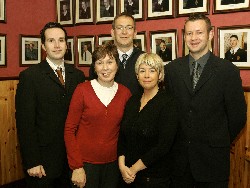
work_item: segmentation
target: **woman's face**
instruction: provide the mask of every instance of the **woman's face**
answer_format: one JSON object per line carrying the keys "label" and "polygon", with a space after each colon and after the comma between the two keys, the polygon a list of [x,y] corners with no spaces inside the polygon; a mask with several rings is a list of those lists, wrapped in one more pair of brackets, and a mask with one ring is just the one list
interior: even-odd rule
{"label": "woman's face", "polygon": [[110,55],[106,55],[105,58],[100,59],[95,62],[95,71],[98,77],[97,80],[100,84],[101,85],[105,87],[110,87],[112,86],[114,82],[114,78],[116,73],[118,69],[118,66],[116,62],[115,58],[111,57],[108,56]]}
{"label": "woman's face", "polygon": [[158,84],[160,77],[161,79],[162,74],[159,74],[156,69],[144,63],[143,63],[139,66],[139,70],[137,76],[139,82],[141,86],[145,89],[149,90],[157,88],[158,90]]}

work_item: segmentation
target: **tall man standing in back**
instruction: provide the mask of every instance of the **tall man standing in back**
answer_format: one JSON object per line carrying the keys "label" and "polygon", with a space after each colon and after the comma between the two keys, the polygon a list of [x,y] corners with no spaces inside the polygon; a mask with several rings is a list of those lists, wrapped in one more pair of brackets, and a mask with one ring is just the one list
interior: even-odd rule
{"label": "tall man standing in back", "polygon": [[41,34],[42,48],[47,52],[47,58],[40,63],[29,68],[20,73],[20,80],[17,88],[16,101],[16,120],[21,152],[27,183],[29,188],[62,188],[69,187],[68,171],[68,167],[64,142],[64,126],[68,111],[68,107],[73,93],[77,85],[85,80],[84,73],[70,65],[65,64],[63,58],[67,48],[66,44],[67,38],[66,30],[58,23],[51,22],[46,24],[39,34]]}
{"label": "tall man standing in back", "polygon": [[209,18],[204,15],[199,13],[194,13],[185,21],[185,41],[190,51],[189,55],[177,59],[166,65],[166,80],[165,78],[166,89],[171,91],[176,98],[179,110],[180,122],[172,152],[174,157],[173,172],[173,188],[228,188],[228,181],[230,169],[230,145],[244,126],[246,119],[246,105],[240,76],[238,68],[228,60],[224,60],[213,55],[209,50],[209,45],[214,35]]}
{"label": "tall man standing in back", "polygon": [[[135,64],[139,55],[143,53],[139,48],[134,48],[133,45],[133,40],[136,36],[137,32],[136,29],[136,25],[134,17],[129,14],[125,12],[123,12],[115,17],[113,22],[112,25],[111,34],[114,40],[118,50],[119,56],[119,69],[116,75],[115,79],[117,82],[122,84],[128,88],[131,92],[133,94],[140,92],[142,92],[142,88],[139,84],[136,77],[135,70]],[[93,67],[91,67],[90,70],[90,78],[93,79],[94,71]]]}

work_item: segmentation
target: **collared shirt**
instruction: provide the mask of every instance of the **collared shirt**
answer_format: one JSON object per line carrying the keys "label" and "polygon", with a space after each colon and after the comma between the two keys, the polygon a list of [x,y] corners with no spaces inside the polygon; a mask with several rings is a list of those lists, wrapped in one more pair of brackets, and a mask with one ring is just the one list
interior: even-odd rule
{"label": "collared shirt", "polygon": [[230,52],[232,53],[230,54],[235,54],[239,48],[240,47],[237,47],[233,49],[231,48]]}
{"label": "collared shirt", "polygon": [[[122,51],[118,49],[119,58],[122,63],[123,57],[121,56],[125,53],[123,51],[122,53]],[[130,49],[130,50],[126,52],[127,56],[128,54],[127,59],[131,56],[131,55],[133,51],[133,48]]]}
{"label": "collared shirt", "polygon": [[105,87],[99,84],[99,82],[95,79],[94,79],[90,81],[91,83],[91,85],[95,92],[97,96],[103,104],[107,107],[110,102],[111,102],[115,95],[118,89],[118,85],[115,81],[113,85],[114,86],[109,87]]}
{"label": "collared shirt", "polygon": [[62,75],[65,82],[65,70],[64,61],[62,61],[62,64],[58,66],[59,65],[54,64],[50,59],[46,57],[46,59],[48,63],[53,70],[56,75],[58,76],[56,72],[56,69],[61,68],[62,70]]}
{"label": "collared shirt", "polygon": [[195,60],[189,53],[189,62],[190,74],[191,76],[194,68],[194,61],[198,62],[200,64],[200,68],[199,70],[200,74],[201,74],[209,58],[211,52],[209,50],[208,52],[197,60]]}

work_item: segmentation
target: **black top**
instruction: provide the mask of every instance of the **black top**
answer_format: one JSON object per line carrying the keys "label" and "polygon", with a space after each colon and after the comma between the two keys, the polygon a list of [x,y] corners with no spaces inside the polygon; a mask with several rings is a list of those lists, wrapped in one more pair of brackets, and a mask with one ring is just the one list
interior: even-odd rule
{"label": "black top", "polygon": [[[142,88],[139,84],[136,77],[135,70],[135,64],[140,54],[144,53],[144,52],[137,48],[133,48],[133,51],[129,58],[128,58],[126,62],[126,66],[125,70],[119,59],[119,68],[117,74],[116,72],[115,81],[117,82],[124,85],[125,86],[130,90],[132,94],[141,93],[142,93]],[[98,77],[95,75],[93,64],[92,64],[89,71],[89,78],[90,80]]]}
{"label": "black top", "polygon": [[159,91],[154,98],[149,101],[139,113],[141,95],[135,95],[130,98],[126,106],[121,126],[118,143],[118,156],[125,155],[125,165],[131,167],[137,160],[141,159],[147,168],[137,173],[137,177],[164,177],[169,175],[170,171],[170,164],[172,163],[169,152],[171,148],[175,135],[177,127],[177,116],[175,103],[172,96],[164,91]]}

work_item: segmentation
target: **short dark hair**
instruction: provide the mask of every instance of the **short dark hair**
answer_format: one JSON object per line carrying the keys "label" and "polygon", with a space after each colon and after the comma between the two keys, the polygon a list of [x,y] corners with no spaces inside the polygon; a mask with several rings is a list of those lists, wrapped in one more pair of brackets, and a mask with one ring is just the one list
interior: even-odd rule
{"label": "short dark hair", "polygon": [[135,18],[130,14],[126,12],[123,12],[119,14],[115,16],[115,17],[112,23],[112,28],[115,29],[115,23],[118,18],[122,17],[122,16],[131,18],[133,20],[134,24],[133,28],[134,26],[134,29],[136,29],[136,25]]}
{"label": "short dark hair", "polygon": [[101,45],[97,46],[92,55],[92,65],[91,63],[93,77],[95,80],[97,77],[97,76],[94,70],[95,65],[96,61],[100,59],[105,58],[106,55],[110,55],[108,56],[111,57],[115,58],[116,62],[119,68],[119,56],[116,45],[115,45],[110,42],[106,43],[105,45]]}
{"label": "short dark hair", "polygon": [[209,33],[212,29],[211,22],[210,20],[205,14],[201,13],[192,13],[185,22],[184,29],[185,31],[185,27],[187,23],[187,22],[192,21],[200,20],[204,20],[206,24],[207,28],[207,30]]}
{"label": "short dark hair", "polygon": [[59,28],[63,30],[65,34],[65,41],[67,41],[67,37],[68,38],[66,30],[64,29],[60,23],[56,22],[50,22],[46,24],[40,32],[41,39],[41,43],[44,44],[45,42],[45,32],[47,29],[54,28]]}
{"label": "short dark hair", "polygon": [[237,39],[238,41],[238,36],[236,35],[231,35],[230,38],[234,38],[233,37]]}

